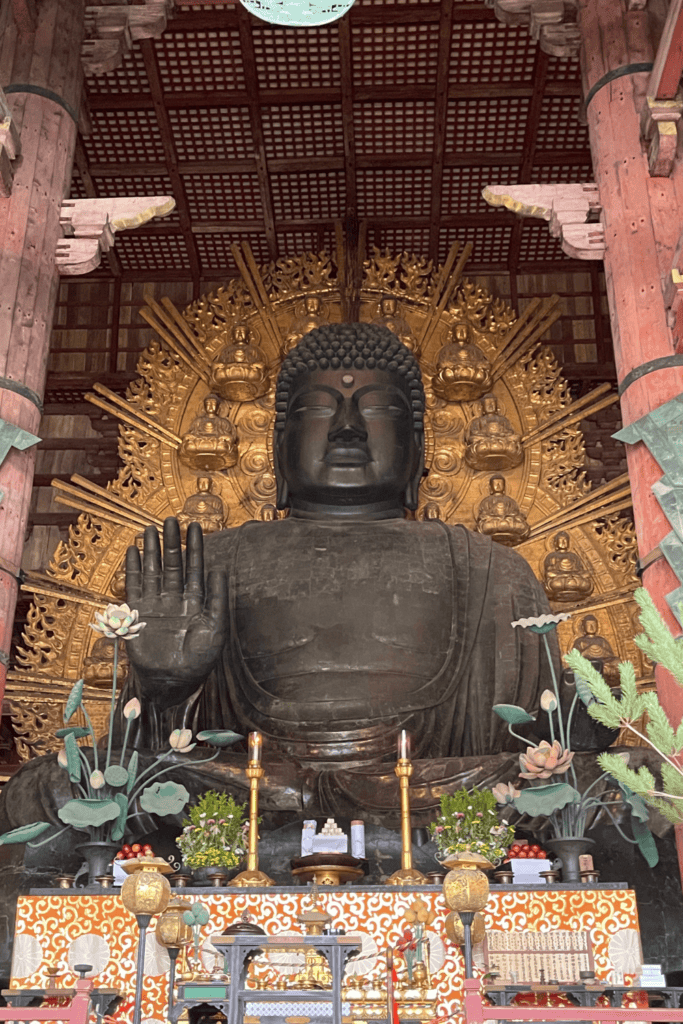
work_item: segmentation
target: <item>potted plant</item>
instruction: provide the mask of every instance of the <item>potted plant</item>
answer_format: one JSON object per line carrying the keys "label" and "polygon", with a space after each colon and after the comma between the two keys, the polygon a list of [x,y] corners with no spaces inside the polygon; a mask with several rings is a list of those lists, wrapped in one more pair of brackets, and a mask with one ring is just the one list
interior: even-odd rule
{"label": "potted plant", "polygon": [[[111,701],[106,756],[100,753],[88,710],[83,703],[84,679],[77,680],[69,695],[63,712],[64,727],[55,734],[65,742],[57,757],[57,762],[68,774],[74,790],[74,797],[57,811],[66,828],[52,833],[39,843],[31,842],[52,826],[49,822],[38,821],[0,835],[0,845],[27,842],[36,847],[49,842],[71,827],[78,834],[87,833],[89,841],[78,846],[88,864],[90,885],[104,875],[124,836],[129,820],[141,810],[156,815],[178,814],[185,807],[190,795],[183,785],[161,777],[174,768],[174,764],[159,765],[173,754],[187,754],[196,746],[189,729],[176,729],[169,735],[169,749],[140,771],[137,751],[127,752],[131,723],[141,715],[141,703],[136,697],[128,701],[121,711],[126,722],[122,751],[112,751],[114,716],[116,701],[118,654],[118,637],[133,642],[145,624],[138,621],[138,613],[125,604],[109,605],[103,613],[96,612],[92,628],[117,642],[114,646]],[[198,733],[197,740],[206,739],[217,747],[228,745],[243,737],[229,731]],[[85,721],[85,726],[68,724],[79,709]],[[77,741],[86,737],[91,741],[91,758]],[[211,757],[193,761],[193,766],[213,759],[219,755],[217,750]]]}
{"label": "potted plant", "polygon": [[234,874],[247,847],[248,822],[244,821],[245,805],[238,805],[232,797],[210,789],[204,793],[197,803],[189,809],[189,816],[184,822],[183,833],[177,838],[177,844],[182,854],[184,864],[195,872],[195,877],[205,877],[213,882],[217,877],[226,881],[230,874]]}
{"label": "potted plant", "polygon": [[480,790],[475,787],[470,791],[463,788],[451,794],[442,794],[440,802],[440,813],[436,821],[430,823],[429,830],[439,852],[441,861],[446,864],[461,859],[462,854],[476,854],[494,866],[501,862],[514,835],[514,828],[499,821],[495,796],[491,790]]}
{"label": "potted plant", "polygon": [[[603,725],[626,729],[644,742],[661,757],[661,785],[646,765],[634,771],[619,754],[601,753],[598,757],[600,766],[618,781],[621,786],[658,810],[675,825],[683,823],[683,726],[673,727],[655,692],[638,693],[635,672],[631,663],[620,663],[621,699],[616,697],[594,666],[575,650],[565,657],[567,663],[582,680],[581,697],[587,705],[588,714]],[[633,594],[641,610],[639,620],[645,632],[635,638],[635,643],[650,659],[666,668],[679,684],[683,688],[683,647],[680,637],[674,638],[656,608],[650,595],[643,587]],[[643,730],[638,724],[645,712],[648,720]]]}
{"label": "potted plant", "polygon": [[[578,881],[580,877],[578,857],[592,848],[593,840],[585,835],[594,822],[598,811],[603,810],[610,818],[624,840],[637,846],[650,867],[658,863],[658,852],[647,822],[649,815],[643,800],[610,769],[603,772],[587,789],[580,790],[573,762],[574,752],[571,748],[571,728],[578,700],[588,704],[595,699],[583,679],[589,665],[596,676],[600,674],[575,650],[564,659],[577,672],[576,693],[565,717],[561,704],[558,682],[546,634],[570,615],[562,613],[519,620],[511,625],[531,629],[543,636],[554,688],[541,694],[539,711],[548,715],[550,739],[533,746],[527,745],[526,752],[519,755],[520,778],[530,781],[530,786],[520,789],[510,784],[500,784],[492,790],[500,804],[513,806],[519,813],[534,818],[544,815],[554,836],[545,842],[562,860],[564,881]],[[492,709],[508,723],[509,733],[528,745],[528,740],[515,731],[513,726],[536,722],[536,716],[515,705],[497,704]],[[621,799],[630,806],[633,838],[628,837],[615,819],[610,807],[622,801],[612,797],[616,788],[621,789]],[[632,682],[635,688],[635,671],[629,666]]]}

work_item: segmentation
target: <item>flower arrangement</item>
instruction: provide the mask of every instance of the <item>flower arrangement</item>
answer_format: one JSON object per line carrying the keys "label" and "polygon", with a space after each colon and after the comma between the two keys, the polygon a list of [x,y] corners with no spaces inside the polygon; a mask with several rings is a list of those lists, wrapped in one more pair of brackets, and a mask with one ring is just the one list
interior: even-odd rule
{"label": "flower arrangement", "polygon": [[245,805],[238,805],[231,796],[210,790],[205,792],[196,805],[189,809],[189,818],[185,820],[182,834],[177,838],[177,844],[182,853],[184,863],[191,868],[218,866],[236,867],[246,851],[249,823],[244,821]]}
{"label": "flower arrangement", "polygon": [[[57,757],[58,764],[67,772],[77,794],[57,811],[65,827],[87,832],[92,842],[118,842],[124,837],[129,816],[135,812],[136,805],[148,813],[160,815],[177,814],[185,807],[190,795],[185,787],[170,780],[158,781],[175,765],[158,766],[173,753],[189,753],[195,746],[190,729],[177,729],[170,733],[168,750],[157,757],[149,767],[139,771],[137,750],[127,756],[131,724],[140,716],[142,708],[138,698],[130,699],[121,711],[126,722],[122,749],[116,761],[112,751],[114,715],[116,699],[118,656],[118,638],[133,641],[146,624],[138,621],[138,612],[125,604],[109,605],[103,613],[96,612],[91,628],[117,642],[114,646],[112,690],[106,755],[102,760],[90,717],[83,701],[84,679],[77,680],[66,702],[63,717],[65,727],[57,731],[56,736],[65,742]],[[0,835],[0,845],[27,842],[35,839],[51,826],[49,822],[35,822]],[[232,743],[243,737],[229,731],[198,734],[197,739],[207,738],[216,747]],[[92,750],[92,763],[77,741],[86,737],[90,739]],[[79,709],[86,723],[85,727],[68,724]],[[219,755],[217,750],[211,757],[193,761],[193,765],[212,760]],[[52,833],[34,847],[51,841],[60,833]]]}
{"label": "flower arrangement", "polygon": [[[530,786],[518,790],[512,784],[496,786],[493,791],[500,805],[511,806],[521,814],[531,817],[546,816],[555,838],[582,838],[599,810],[603,810],[610,818],[624,840],[637,846],[651,868],[658,863],[658,852],[652,835],[647,825],[648,811],[641,797],[623,781],[623,774],[615,769],[616,762],[625,765],[620,755],[611,755],[609,763],[601,762],[604,772],[581,793],[573,763],[574,753],[571,749],[571,725],[578,699],[588,706],[589,714],[605,723],[590,707],[595,699],[585,679],[589,671],[602,682],[604,699],[608,692],[612,701],[618,702],[592,665],[575,650],[565,657],[565,661],[576,672],[576,692],[565,721],[560,699],[558,682],[547,638],[548,632],[569,617],[568,613],[517,620],[511,625],[530,629],[543,636],[554,690],[545,690],[540,697],[540,711],[548,715],[551,741],[544,740],[519,755],[520,778],[530,781]],[[492,709],[508,723],[509,733],[527,745],[529,741],[514,730],[512,726],[536,722],[536,717],[517,705],[497,704]],[[617,786],[621,791],[622,800],[630,806],[633,838],[625,835],[609,807],[621,801],[610,798]],[[635,674],[631,666],[633,688],[635,692]],[[614,714],[610,720],[619,725]],[[573,785],[565,780],[567,775],[571,778]]]}
{"label": "flower arrangement", "polygon": [[502,861],[514,836],[514,827],[499,823],[496,798],[491,790],[478,790],[475,786],[471,792],[466,789],[459,790],[452,794],[442,794],[441,799],[440,815],[428,828],[442,856],[470,851],[482,855],[495,866]]}
{"label": "flower arrangement", "polygon": [[[660,786],[646,765],[634,771],[619,754],[601,753],[598,758],[601,767],[616,779],[622,787],[627,788],[659,811],[674,824],[683,823],[683,724],[674,729],[654,692],[638,693],[634,668],[630,663],[620,663],[621,700],[616,697],[594,666],[577,651],[572,651],[564,659],[582,681],[589,715],[606,726],[624,728],[642,740],[662,757]],[[657,610],[651,597],[643,587],[635,592],[634,597],[640,608],[640,622],[645,632],[635,638],[636,645],[653,661],[667,668],[679,685],[683,688],[683,649],[680,638],[674,638]],[[643,732],[637,725],[644,712],[648,719]]]}

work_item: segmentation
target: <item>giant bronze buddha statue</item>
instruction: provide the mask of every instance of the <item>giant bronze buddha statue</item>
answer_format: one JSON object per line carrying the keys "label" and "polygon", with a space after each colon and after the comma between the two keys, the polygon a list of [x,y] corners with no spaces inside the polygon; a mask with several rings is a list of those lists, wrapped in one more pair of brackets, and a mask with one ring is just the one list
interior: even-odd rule
{"label": "giant bronze buddha statue", "polygon": [[391,762],[398,729],[412,732],[416,759],[483,757],[509,746],[505,724],[490,710],[497,701],[533,707],[545,684],[545,663],[534,632],[511,629],[511,621],[547,611],[547,599],[526,562],[515,553],[465,529],[435,520],[408,521],[405,510],[415,510],[424,466],[424,392],[417,360],[392,332],[380,326],[356,323],[323,325],[309,333],[284,360],[277,383],[274,452],[279,508],[291,510],[287,519],[251,522],[204,537],[196,524],[189,525],[184,565],[176,519],[165,520],[163,556],[156,528],[147,529],[144,554],[128,549],[128,598],[147,625],[128,652],[134,671],[121,702],[135,694],[143,699],[137,746],[162,748],[172,727],[257,729],[264,734],[264,751],[289,763],[291,781],[305,777],[314,788],[322,775]]}

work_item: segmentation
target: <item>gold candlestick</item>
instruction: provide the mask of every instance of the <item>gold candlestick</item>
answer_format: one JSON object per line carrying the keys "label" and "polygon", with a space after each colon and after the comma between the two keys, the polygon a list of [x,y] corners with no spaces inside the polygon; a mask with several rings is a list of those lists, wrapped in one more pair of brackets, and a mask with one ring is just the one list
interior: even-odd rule
{"label": "gold candlestick", "polygon": [[245,887],[270,886],[274,884],[273,880],[263,872],[259,870],[258,851],[258,798],[259,780],[265,773],[260,763],[261,743],[261,736],[257,733],[251,733],[249,739],[250,758],[246,770],[246,774],[250,781],[249,826],[249,841],[247,863],[247,869],[241,872],[227,884],[231,886]]}
{"label": "gold candlestick", "polygon": [[413,768],[409,756],[410,748],[409,739],[403,730],[399,738],[399,757],[395,769],[395,773],[399,779],[401,806],[402,866],[388,878],[388,884],[397,885],[413,885],[428,884],[428,880],[424,874],[412,866],[412,851],[409,786]]}

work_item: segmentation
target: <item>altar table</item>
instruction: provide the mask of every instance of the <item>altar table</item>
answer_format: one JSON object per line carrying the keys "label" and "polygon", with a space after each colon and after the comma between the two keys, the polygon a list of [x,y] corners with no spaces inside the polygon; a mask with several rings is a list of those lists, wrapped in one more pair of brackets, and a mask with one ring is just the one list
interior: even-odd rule
{"label": "altar table", "polygon": [[[72,890],[40,889],[18,899],[11,988],[43,988],[49,966],[60,964],[60,985],[73,987],[75,963],[92,963],[97,986],[123,989],[125,996],[115,1016],[120,1021],[131,1021],[138,933],[135,917],[124,908],[117,890]],[[612,981],[616,972],[633,973],[641,961],[638,916],[634,891],[617,883],[590,886],[566,884],[534,886],[492,885],[486,912],[486,929],[519,933],[562,930],[590,931],[596,978]],[[332,917],[331,928],[363,936],[363,958],[351,970],[384,980],[386,948],[396,946],[406,926],[403,915],[418,896],[437,914],[429,928],[433,987],[438,990],[438,1017],[454,1015],[457,1022],[463,996],[464,962],[460,948],[448,942],[443,923],[448,912],[440,886],[395,887],[391,886],[323,886],[321,890],[323,907]],[[239,919],[245,909],[268,934],[303,932],[296,917],[309,907],[305,886],[254,889],[191,888],[176,890],[176,895],[204,904],[212,916],[202,932],[203,938],[220,933]],[[169,964],[167,951],[155,940],[153,920],[147,939],[142,1015],[149,1024],[163,1024],[168,1004],[167,980]]]}

